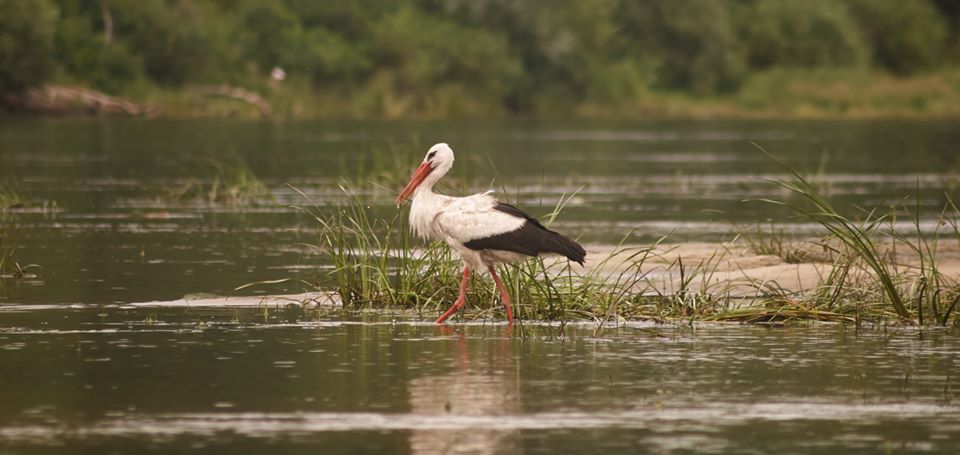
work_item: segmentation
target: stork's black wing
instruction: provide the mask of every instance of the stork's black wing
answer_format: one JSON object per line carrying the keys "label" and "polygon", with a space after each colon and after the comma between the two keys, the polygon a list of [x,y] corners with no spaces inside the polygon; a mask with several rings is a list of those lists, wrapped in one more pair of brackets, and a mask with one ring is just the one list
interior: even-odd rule
{"label": "stork's black wing", "polygon": [[513,205],[502,203],[498,203],[493,209],[524,220],[523,224],[515,230],[487,237],[470,240],[464,243],[466,247],[475,250],[496,250],[509,251],[532,256],[548,253],[553,253],[562,255],[573,261],[583,265],[586,253],[581,245],[557,232],[547,229],[537,220]]}

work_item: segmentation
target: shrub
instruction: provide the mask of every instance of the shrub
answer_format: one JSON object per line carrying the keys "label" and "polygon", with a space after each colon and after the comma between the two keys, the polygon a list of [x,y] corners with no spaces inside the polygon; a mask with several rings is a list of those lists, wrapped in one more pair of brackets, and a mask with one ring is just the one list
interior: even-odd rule
{"label": "shrub", "polygon": [[50,77],[53,67],[53,41],[55,24],[57,16],[56,8],[46,0],[0,0],[0,91],[14,91],[44,83]]}

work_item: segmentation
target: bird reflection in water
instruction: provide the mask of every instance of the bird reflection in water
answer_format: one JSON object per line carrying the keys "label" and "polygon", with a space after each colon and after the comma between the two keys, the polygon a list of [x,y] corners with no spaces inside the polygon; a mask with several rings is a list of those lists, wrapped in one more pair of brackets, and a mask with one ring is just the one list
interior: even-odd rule
{"label": "bird reflection in water", "polygon": [[[520,412],[518,375],[511,355],[512,325],[505,326],[501,337],[472,338],[470,343],[464,332],[444,325],[438,327],[439,333],[456,346],[456,369],[446,374],[421,377],[412,380],[408,386],[411,414],[428,416],[447,415],[453,421],[462,418],[516,415]],[[476,428],[459,429],[467,425],[453,425],[455,429],[425,429],[412,431],[410,438],[411,454],[463,453],[490,454],[505,452],[513,447],[514,439],[509,430]],[[475,349],[473,354],[482,354],[480,358],[472,357],[468,344],[485,343],[484,349]]]}

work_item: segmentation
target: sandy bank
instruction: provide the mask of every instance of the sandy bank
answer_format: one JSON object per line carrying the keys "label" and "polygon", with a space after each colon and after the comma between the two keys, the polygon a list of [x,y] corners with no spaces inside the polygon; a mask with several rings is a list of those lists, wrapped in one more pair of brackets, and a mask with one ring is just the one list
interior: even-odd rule
{"label": "sandy bank", "polygon": [[[735,297],[745,297],[785,293],[799,293],[811,291],[822,285],[833,268],[834,253],[815,242],[799,242],[791,247],[804,252],[804,261],[789,263],[777,255],[756,254],[747,243],[692,243],[664,244],[654,246],[639,269],[646,274],[646,281],[640,285],[647,288],[644,292],[670,295],[684,289],[685,280],[687,291],[729,295]],[[584,274],[594,271],[610,280],[614,280],[631,265],[625,260],[630,254],[619,254],[609,261],[603,262],[615,249],[608,246],[588,247],[587,266],[577,272]],[[960,241],[945,241],[937,246],[937,267],[946,279],[960,282]],[[899,273],[916,272],[920,262],[918,255],[901,245],[897,246],[887,245],[881,249],[892,270]],[[871,272],[855,267],[851,272],[855,280]],[[626,248],[632,252],[651,247],[637,244]]]}

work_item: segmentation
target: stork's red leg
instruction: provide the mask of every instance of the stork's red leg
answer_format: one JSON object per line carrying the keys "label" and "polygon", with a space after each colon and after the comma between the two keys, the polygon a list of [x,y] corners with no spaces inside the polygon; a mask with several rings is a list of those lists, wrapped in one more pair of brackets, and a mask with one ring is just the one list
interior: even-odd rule
{"label": "stork's red leg", "polygon": [[448,318],[455,313],[465,304],[467,287],[470,271],[469,266],[465,266],[463,270],[463,276],[460,284],[459,295],[454,304],[449,307],[447,311],[440,316],[434,323],[441,324]]}
{"label": "stork's red leg", "polygon": [[510,297],[507,291],[502,282],[496,273],[494,268],[491,264],[488,269],[501,295],[501,298],[504,305],[508,322],[512,324],[514,322],[512,309]]}

